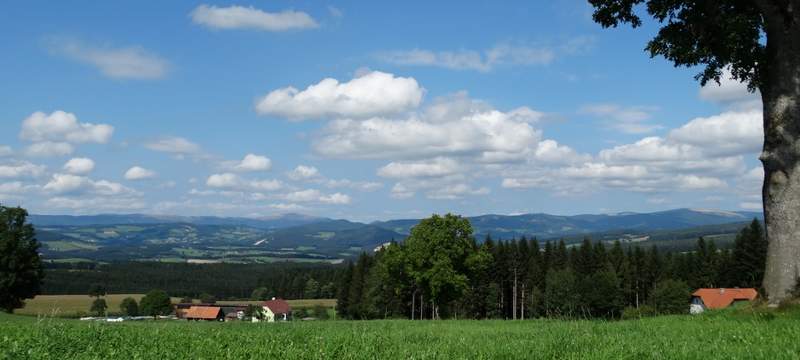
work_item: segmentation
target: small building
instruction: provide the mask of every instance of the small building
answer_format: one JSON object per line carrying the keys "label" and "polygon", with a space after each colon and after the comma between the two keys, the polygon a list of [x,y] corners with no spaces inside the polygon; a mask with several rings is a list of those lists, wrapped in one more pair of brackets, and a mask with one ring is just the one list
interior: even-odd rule
{"label": "small building", "polygon": [[193,320],[197,321],[201,320],[210,321],[223,321],[225,315],[220,307],[212,306],[192,306],[183,312],[182,317],[188,320]]}
{"label": "small building", "polygon": [[269,322],[282,321],[286,321],[290,320],[291,314],[291,306],[285,300],[273,298],[272,300],[266,301],[264,302],[258,312],[252,318],[253,323],[263,321]]}
{"label": "small building", "polygon": [[707,309],[721,309],[726,308],[737,303],[754,301],[758,296],[758,292],[752,288],[702,288],[695,291],[692,295],[692,301],[690,307],[690,313],[695,314],[701,313]]}

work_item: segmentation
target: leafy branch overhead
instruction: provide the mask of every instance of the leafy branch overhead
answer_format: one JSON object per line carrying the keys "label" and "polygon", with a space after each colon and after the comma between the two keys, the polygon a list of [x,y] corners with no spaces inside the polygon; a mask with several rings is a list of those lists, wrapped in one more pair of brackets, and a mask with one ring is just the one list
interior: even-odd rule
{"label": "leafy branch overhead", "polygon": [[646,49],[653,57],[662,56],[671,61],[677,66],[692,67],[705,64],[705,68],[695,76],[703,85],[712,80],[719,82],[725,70],[729,67],[733,77],[747,84],[751,91],[761,87],[764,68],[769,64],[765,61],[766,51],[764,32],[764,21],[759,8],[753,1],[733,0],[716,1],[712,0],[690,2],[684,1],[646,0],[588,0],[596,8],[592,18],[604,27],[616,27],[622,24],[629,24],[635,28],[644,25],[640,14],[645,12],[662,25],[655,37],[647,43]]}

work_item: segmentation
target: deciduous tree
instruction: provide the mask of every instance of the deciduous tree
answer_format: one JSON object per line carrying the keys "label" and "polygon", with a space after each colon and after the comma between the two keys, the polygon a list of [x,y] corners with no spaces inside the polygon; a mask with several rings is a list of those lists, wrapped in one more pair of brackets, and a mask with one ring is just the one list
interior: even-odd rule
{"label": "deciduous tree", "polygon": [[173,310],[170,298],[164,290],[151,290],[140,300],[140,310],[142,314],[149,316],[167,315],[172,313]]}
{"label": "deciduous tree", "polygon": [[106,300],[98,297],[93,301],[91,306],[90,308],[90,312],[96,316],[104,316],[106,312],[107,306]]}
{"label": "deciduous tree", "polygon": [[139,308],[136,300],[130,297],[125,297],[120,304],[120,309],[123,314],[129,316],[137,316],[139,313]]}
{"label": "deciduous tree", "polygon": [[33,226],[27,222],[27,211],[21,208],[11,208],[0,206],[0,309],[11,314],[14,309],[22,307],[24,299],[32,298],[40,292],[44,272],[38,252],[39,244],[36,239]]}
{"label": "deciduous tree", "polygon": [[795,286],[800,269],[800,170],[800,0],[673,0],[588,0],[595,8],[593,19],[605,27],[614,27],[626,23],[636,27],[643,25],[641,16],[645,12],[662,25],[657,34],[648,44],[646,48],[652,56],[662,56],[679,66],[693,67],[704,66],[696,77],[703,85],[710,81],[718,81],[728,69],[733,77],[748,84],[750,90],[760,90],[763,106],[764,144],[760,158],[764,167],[763,201],[767,238],[769,245],[764,284],[770,302],[774,304],[787,298]]}

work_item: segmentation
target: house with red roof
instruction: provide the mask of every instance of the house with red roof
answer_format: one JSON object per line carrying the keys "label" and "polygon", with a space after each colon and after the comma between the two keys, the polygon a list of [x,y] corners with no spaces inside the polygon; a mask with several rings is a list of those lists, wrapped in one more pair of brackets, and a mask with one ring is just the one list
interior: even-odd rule
{"label": "house with red roof", "polygon": [[183,311],[182,317],[185,319],[199,321],[199,320],[210,321],[224,321],[224,313],[220,307],[212,306],[192,306],[187,309]]}
{"label": "house with red roof", "polygon": [[695,314],[701,313],[707,309],[722,309],[741,302],[749,302],[755,300],[758,296],[758,292],[752,288],[702,288],[695,291],[692,295],[692,301],[690,307],[690,313]]}
{"label": "house with red roof", "polygon": [[285,300],[273,298],[271,300],[263,302],[260,310],[252,317],[252,321],[254,322],[267,321],[265,322],[286,321],[290,320],[291,314],[291,306]]}

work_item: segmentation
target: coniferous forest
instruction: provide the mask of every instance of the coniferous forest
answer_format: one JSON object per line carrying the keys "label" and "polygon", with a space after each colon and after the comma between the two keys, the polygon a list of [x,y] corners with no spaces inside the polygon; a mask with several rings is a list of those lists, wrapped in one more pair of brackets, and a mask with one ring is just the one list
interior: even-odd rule
{"label": "coniferous forest", "polygon": [[582,318],[613,318],[687,312],[691,291],[703,287],[761,287],[767,246],[761,224],[755,219],[737,235],[733,249],[718,249],[714,242],[699,238],[692,252],[662,252],[656,247],[643,248],[634,244],[592,242],[588,237],[580,245],[568,246],[563,241],[539,243],[535,238],[496,240],[489,237],[479,244],[473,237],[470,222],[463,218],[448,214],[422,220],[403,243],[391,243],[373,256],[364,253],[342,271],[337,286],[338,310],[341,317],[353,319],[402,318],[415,319],[463,318],[474,319],[521,319],[539,317]]}

